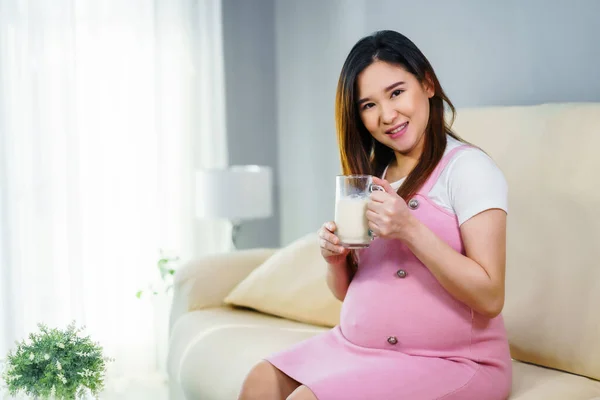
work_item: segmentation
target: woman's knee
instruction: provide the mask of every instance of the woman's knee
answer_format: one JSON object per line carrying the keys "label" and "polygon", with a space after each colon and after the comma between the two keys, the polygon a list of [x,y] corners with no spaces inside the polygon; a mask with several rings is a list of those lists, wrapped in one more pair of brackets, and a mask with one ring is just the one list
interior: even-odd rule
{"label": "woman's knee", "polygon": [[303,386],[300,386],[289,395],[286,399],[287,400],[318,400],[317,398],[311,390],[306,386],[302,385]]}
{"label": "woman's knee", "polygon": [[263,399],[265,400],[278,399],[276,400],[284,399],[300,385],[280,371],[270,363],[266,361],[261,361],[253,367],[247,375],[243,382],[239,398],[241,400]]}

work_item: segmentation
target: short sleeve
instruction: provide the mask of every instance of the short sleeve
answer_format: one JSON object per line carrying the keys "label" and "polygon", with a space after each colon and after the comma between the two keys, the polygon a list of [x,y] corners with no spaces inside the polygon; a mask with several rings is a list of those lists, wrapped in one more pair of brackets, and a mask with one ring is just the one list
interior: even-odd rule
{"label": "short sleeve", "polygon": [[508,213],[508,186],[503,173],[491,158],[485,153],[478,149],[470,149],[459,152],[447,166],[448,186],[448,192],[450,203],[458,218],[459,226],[481,212],[491,209],[501,209]]}

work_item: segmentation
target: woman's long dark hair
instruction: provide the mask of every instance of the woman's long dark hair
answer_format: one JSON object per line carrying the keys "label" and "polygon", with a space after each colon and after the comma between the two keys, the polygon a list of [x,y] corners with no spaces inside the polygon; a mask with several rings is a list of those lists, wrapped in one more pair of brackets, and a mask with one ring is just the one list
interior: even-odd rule
{"label": "woman's long dark hair", "polygon": [[[362,123],[358,106],[357,83],[359,74],[375,61],[381,61],[400,66],[416,77],[419,82],[433,87],[435,93],[429,100],[430,112],[425,134],[423,152],[415,167],[408,175],[397,192],[405,201],[409,201],[428,179],[443,156],[447,142],[446,134],[463,141],[450,129],[455,117],[455,109],[443,90],[433,68],[425,56],[410,39],[395,31],[383,30],[363,38],[354,45],[346,59],[340,75],[337,88],[335,109],[336,127],[343,174],[366,174],[380,176],[385,168],[394,158],[393,150],[375,140]],[[356,255],[351,251],[348,260],[350,266],[356,269]],[[450,109],[452,118],[451,122],[447,123],[444,117],[445,105]]]}

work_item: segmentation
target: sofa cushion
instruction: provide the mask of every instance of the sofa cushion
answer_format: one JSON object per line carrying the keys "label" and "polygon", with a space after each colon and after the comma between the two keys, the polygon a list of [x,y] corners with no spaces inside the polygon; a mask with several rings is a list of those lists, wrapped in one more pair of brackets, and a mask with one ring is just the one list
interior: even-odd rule
{"label": "sofa cushion", "polygon": [[179,318],[173,329],[169,344],[169,358],[168,362],[169,376],[178,382],[187,399],[220,400],[237,398],[244,378],[253,365],[274,352],[283,350],[300,341],[327,330],[328,328],[313,326],[247,310],[224,307],[190,312]]}
{"label": "sofa cushion", "polygon": [[238,284],[225,299],[226,304],[251,308],[266,313],[302,322],[331,327],[338,323],[341,309],[341,302],[334,297],[327,286],[326,281],[327,265],[320,253],[317,233],[311,233],[299,239],[287,246],[279,250]]}
{"label": "sofa cushion", "polygon": [[[252,311],[223,307],[190,312],[180,318],[174,326],[170,341],[169,362],[169,375],[179,382],[187,398],[210,400],[232,399],[236,398],[244,378],[253,365],[272,353],[283,350],[296,343],[327,330],[327,328],[313,326],[275,317]],[[600,383],[588,378],[513,361],[513,386],[510,400],[591,400],[600,396]]]}
{"label": "sofa cushion", "polygon": [[513,361],[513,379],[512,392],[510,400],[563,400],[567,399],[572,400],[590,400],[597,399],[600,394],[600,382],[588,378],[559,371],[536,366],[516,361]]}
{"label": "sofa cushion", "polygon": [[508,182],[509,192],[506,292],[506,301],[503,313],[509,337],[512,356],[516,359],[600,379],[600,264],[600,188],[598,174],[600,167],[598,127],[600,123],[600,104],[549,104],[529,107],[496,107],[460,110],[454,127],[461,136],[486,150],[503,171]]}

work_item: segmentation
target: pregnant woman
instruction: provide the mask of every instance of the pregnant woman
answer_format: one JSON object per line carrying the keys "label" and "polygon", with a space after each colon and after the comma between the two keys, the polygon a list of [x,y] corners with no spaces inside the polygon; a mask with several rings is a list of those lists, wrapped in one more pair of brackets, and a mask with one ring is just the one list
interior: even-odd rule
{"label": "pregnant woman", "polygon": [[454,113],[454,108],[445,94],[431,65],[419,49],[405,36],[393,31],[381,31],[360,40],[352,49],[343,66],[337,89],[336,119],[343,174],[370,174],[385,191],[372,192],[366,214],[369,226],[376,237],[368,248],[350,251],[340,245],[334,222],[326,222],[320,230],[321,252],[328,264],[327,282],[334,295],[343,302],[340,325],[269,357],[250,370],[241,388],[240,399],[341,400],[419,400],[445,399],[502,400],[508,397],[511,385],[511,359],[501,312],[504,303],[507,201],[507,186],[501,171],[483,151],[461,140],[444,121],[444,105]]}

